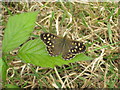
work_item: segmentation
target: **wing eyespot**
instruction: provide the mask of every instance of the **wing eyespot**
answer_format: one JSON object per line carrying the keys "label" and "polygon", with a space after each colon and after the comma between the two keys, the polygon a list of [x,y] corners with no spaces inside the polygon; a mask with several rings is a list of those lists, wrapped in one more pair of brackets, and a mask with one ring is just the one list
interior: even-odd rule
{"label": "wing eyespot", "polygon": [[48,40],[51,40],[51,38],[48,38]]}
{"label": "wing eyespot", "polygon": [[43,34],[42,33],[43,37],[44,37],[47,35]]}
{"label": "wing eyespot", "polygon": [[53,43],[49,43],[50,47],[52,44]]}
{"label": "wing eyespot", "polygon": [[50,42],[51,41],[47,41],[48,45]]}
{"label": "wing eyespot", "polygon": [[50,46],[53,48],[54,48],[54,45]]}
{"label": "wing eyespot", "polygon": [[77,52],[76,48],[75,50],[74,48],[74,52]]}
{"label": "wing eyespot", "polygon": [[78,47],[79,46],[75,46],[76,50]]}
{"label": "wing eyespot", "polygon": [[72,52],[74,52],[73,48],[71,51]]}
{"label": "wing eyespot", "polygon": [[71,52],[71,50],[68,51]]}
{"label": "wing eyespot", "polygon": [[51,35],[48,33],[47,36],[48,37]]}
{"label": "wing eyespot", "polygon": [[81,46],[80,42],[79,44],[78,42],[78,46]]}
{"label": "wing eyespot", "polygon": [[48,38],[44,37],[42,38],[45,40]]}

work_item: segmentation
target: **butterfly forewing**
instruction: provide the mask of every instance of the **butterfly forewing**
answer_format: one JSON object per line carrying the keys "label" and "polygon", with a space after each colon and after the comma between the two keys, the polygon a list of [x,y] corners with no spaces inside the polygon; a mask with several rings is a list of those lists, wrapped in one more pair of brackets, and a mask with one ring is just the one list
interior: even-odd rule
{"label": "butterfly forewing", "polygon": [[57,36],[53,34],[49,33],[42,33],[41,36],[41,38],[45,44],[46,44],[48,53],[52,56],[56,56],[60,54],[62,50],[62,38],[60,38]]}

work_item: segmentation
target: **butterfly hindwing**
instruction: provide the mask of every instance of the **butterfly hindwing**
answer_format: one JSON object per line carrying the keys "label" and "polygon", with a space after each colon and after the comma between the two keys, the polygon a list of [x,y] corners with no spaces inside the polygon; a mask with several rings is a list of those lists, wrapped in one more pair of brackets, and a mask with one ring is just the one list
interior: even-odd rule
{"label": "butterfly hindwing", "polygon": [[65,47],[63,49],[64,52],[63,53],[62,58],[66,60],[68,60],[74,58],[76,54],[78,54],[85,51],[86,47],[84,46],[82,42],[77,41],[69,39],[66,39],[65,43]]}
{"label": "butterfly hindwing", "polygon": [[78,41],[71,41],[71,45],[72,43],[71,48],[70,50],[72,52],[70,53],[77,54],[85,51],[86,48],[84,44],[83,46],[83,43]]}
{"label": "butterfly hindwing", "polygon": [[70,53],[66,53],[68,54],[63,54],[62,57],[64,60],[69,60],[75,57],[77,55]]}
{"label": "butterfly hindwing", "polygon": [[[60,54],[62,49],[59,50],[59,48],[62,48],[60,41],[63,39],[61,39],[57,36],[53,34],[49,33],[43,33],[39,36],[41,36],[41,38],[46,45],[47,46],[47,50],[51,57],[52,56],[56,56]],[[59,41],[59,42],[58,43],[58,41]],[[59,47],[58,48],[58,46],[59,46]]]}

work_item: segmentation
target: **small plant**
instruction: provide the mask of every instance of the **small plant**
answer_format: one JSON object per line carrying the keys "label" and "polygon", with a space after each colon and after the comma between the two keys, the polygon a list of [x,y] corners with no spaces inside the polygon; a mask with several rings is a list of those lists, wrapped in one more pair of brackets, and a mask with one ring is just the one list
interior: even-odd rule
{"label": "small plant", "polygon": [[[7,65],[8,61],[10,61],[17,57],[18,58],[22,60],[26,63],[30,63],[38,66],[45,67],[50,67],[52,68],[57,65],[60,66],[66,64],[72,63],[78,61],[86,60],[90,60],[93,59],[83,54],[81,54],[77,55],[74,59],[68,61],[62,60],[60,56],[56,57],[52,57],[48,55],[47,51],[45,50],[45,46],[41,40],[40,38],[32,40],[30,40],[27,42],[26,42],[30,36],[32,32],[34,29],[36,19],[38,12],[28,12],[30,13],[25,13],[9,17],[8,24],[7,22],[7,27],[6,27],[3,41],[2,48],[3,53],[1,54],[3,55],[1,60],[2,62],[2,74],[4,82],[6,78],[6,71],[8,67]],[[17,48],[19,48],[17,53],[16,56],[11,55],[10,52]],[[23,44],[23,45],[21,48],[20,45]]]}

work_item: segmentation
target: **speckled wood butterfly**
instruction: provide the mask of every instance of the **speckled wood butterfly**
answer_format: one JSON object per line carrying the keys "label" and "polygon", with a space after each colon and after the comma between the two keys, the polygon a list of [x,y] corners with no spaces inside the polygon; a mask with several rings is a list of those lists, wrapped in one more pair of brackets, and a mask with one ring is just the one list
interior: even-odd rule
{"label": "speckled wood butterfly", "polygon": [[77,41],[66,38],[66,36],[64,37],[60,37],[56,35],[49,33],[42,33],[40,36],[44,43],[46,44],[48,53],[51,55],[49,56],[57,56],[61,54],[62,54],[62,58],[66,60],[70,60],[71,58],[75,57],[75,55],[85,51],[86,47],[84,46],[82,42]]}

